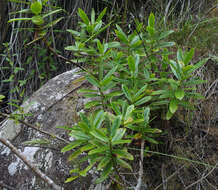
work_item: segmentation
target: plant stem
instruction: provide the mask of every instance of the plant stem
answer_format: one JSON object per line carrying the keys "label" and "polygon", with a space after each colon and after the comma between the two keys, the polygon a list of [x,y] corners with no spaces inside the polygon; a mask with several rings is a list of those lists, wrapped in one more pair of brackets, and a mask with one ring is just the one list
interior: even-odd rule
{"label": "plant stem", "polygon": [[117,163],[114,156],[113,155],[113,149],[112,145],[111,140],[109,142],[110,152],[112,159],[112,161],[115,172],[117,175],[119,179],[119,180],[124,187],[125,189],[126,185],[126,184],[123,180],[117,168]]}

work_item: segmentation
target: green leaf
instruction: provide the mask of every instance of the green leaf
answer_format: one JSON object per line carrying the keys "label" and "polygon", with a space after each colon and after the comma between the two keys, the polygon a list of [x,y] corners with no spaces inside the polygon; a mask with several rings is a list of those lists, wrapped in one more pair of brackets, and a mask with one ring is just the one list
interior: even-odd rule
{"label": "green leaf", "polygon": [[190,92],[186,92],[187,97],[193,97],[195,99],[203,99],[206,98],[199,93],[191,92]]}
{"label": "green leaf", "polygon": [[93,98],[100,97],[100,95],[95,93],[86,93],[88,94],[83,94],[83,97],[91,98],[95,97]]}
{"label": "green leaf", "polygon": [[109,146],[105,146],[107,147],[103,147],[97,148],[88,152],[88,155],[93,155],[94,154],[101,153],[105,154],[106,151],[109,150]]}
{"label": "green leaf", "polygon": [[103,79],[102,84],[105,82],[103,81],[105,81],[110,77],[111,77],[116,70],[117,70],[118,66],[116,66],[112,68],[106,75]]}
{"label": "green leaf", "polygon": [[154,91],[150,94],[153,95],[158,95],[163,94],[169,91],[165,90],[157,90],[155,91]]}
{"label": "green leaf", "polygon": [[100,162],[98,165],[97,170],[100,170],[104,167],[111,161],[111,157],[107,156],[108,157],[104,157]]}
{"label": "green leaf", "polygon": [[112,144],[113,145],[118,145],[122,144],[131,143],[131,140],[115,140],[117,141],[113,141]]}
{"label": "green leaf", "polygon": [[121,115],[120,109],[118,105],[117,105],[113,102],[111,102],[111,106],[113,110],[117,115]]}
{"label": "green leaf", "polygon": [[[78,135],[79,133],[83,133],[86,134],[86,131],[87,133],[90,129],[90,128],[85,122],[81,121],[80,121],[78,125],[80,128],[81,129],[80,132],[74,132]],[[74,130],[73,128],[72,132]],[[72,134],[72,133],[71,132],[71,134]]]}
{"label": "green leaf", "polygon": [[78,146],[79,146],[84,142],[82,141],[73,141],[73,142],[69,144],[63,148],[62,147],[61,152],[65,152],[73,149],[77,147]]}
{"label": "green leaf", "polygon": [[114,136],[116,133],[121,124],[121,116],[117,116],[114,120],[112,124],[111,131],[111,137],[115,137]]}
{"label": "green leaf", "polygon": [[43,25],[43,29],[49,28],[52,27],[62,20],[64,17],[61,17],[57,19],[52,21],[52,22],[49,23],[44,26]]}
{"label": "green leaf", "polygon": [[66,31],[71,33],[72,35],[77,36],[77,37],[81,35],[81,33],[77,31],[69,29],[66,30]]}
{"label": "green leaf", "polygon": [[[107,52],[108,49],[108,43],[104,43],[104,53],[106,53],[107,56],[109,51]],[[107,53],[106,52],[107,52]]]}
{"label": "green leaf", "polygon": [[31,18],[13,18],[15,19],[11,19],[7,22],[10,23],[16,21],[28,21],[33,19]]}
{"label": "green leaf", "polygon": [[191,48],[189,52],[185,53],[184,58],[184,64],[186,65],[190,62],[194,55],[194,48]]}
{"label": "green leaf", "polygon": [[101,101],[99,100],[95,100],[91,101],[85,104],[85,108],[88,109],[92,107],[95,107],[101,105]]}
{"label": "green leaf", "polygon": [[143,137],[143,139],[151,143],[155,144],[159,144],[160,143],[152,138],[145,136],[147,137]]}
{"label": "green leaf", "polygon": [[[17,11],[12,12],[10,11],[9,15],[12,15],[20,13],[32,13],[31,10],[32,9],[27,8],[29,9],[24,9]],[[11,1],[12,0],[10,0],[10,1]]]}
{"label": "green leaf", "polygon": [[134,159],[132,155],[125,150],[118,149],[114,149],[112,152],[112,153],[117,155],[117,157],[126,159],[131,160],[133,160]]}
{"label": "green leaf", "polygon": [[78,157],[78,156],[83,152],[79,149],[75,151],[68,157],[68,161],[70,161]]}
{"label": "green leaf", "polygon": [[63,183],[68,183],[73,181],[79,177],[80,176],[74,176],[67,178],[67,180]]}
{"label": "green leaf", "polygon": [[104,50],[103,46],[100,41],[99,39],[97,42],[97,47],[100,54],[103,54]]}
{"label": "green leaf", "polygon": [[191,86],[205,83],[208,81],[204,80],[201,80],[193,79],[191,80],[190,80],[184,83],[185,86]]}
{"label": "green leaf", "polygon": [[92,7],[91,16],[91,23],[94,24],[95,22],[95,11]]}
{"label": "green leaf", "polygon": [[149,27],[154,28],[155,22],[155,17],[153,13],[150,13],[148,21],[148,25]]}
{"label": "green leaf", "polygon": [[80,148],[80,149],[82,152],[87,151],[96,147],[97,146],[90,144],[88,144]]}
{"label": "green leaf", "polygon": [[0,94],[0,102],[2,102],[2,99],[6,98],[5,97],[5,96]]}
{"label": "green leaf", "polygon": [[182,51],[180,47],[177,52],[177,60],[180,65],[184,66],[184,56]]}
{"label": "green leaf", "polygon": [[170,101],[170,103],[169,108],[170,112],[174,114],[177,110],[178,108],[178,104],[177,100],[174,99]]}
{"label": "green leaf", "polygon": [[36,25],[42,25],[44,22],[43,18],[41,17],[43,16],[38,15],[37,16],[33,16],[32,18],[32,22]]}
{"label": "green leaf", "polygon": [[138,106],[143,104],[151,100],[153,98],[150,96],[145,96],[145,97],[141,99],[134,103],[135,106]]}
{"label": "green leaf", "polygon": [[[84,176],[83,177],[87,176],[87,172],[93,167],[95,163],[94,164],[90,164],[83,170],[79,172],[80,176]],[[97,162],[97,161],[96,160],[96,162]]]}
{"label": "green leaf", "polygon": [[155,29],[153,27],[147,26],[146,29],[150,36],[153,36],[155,33]]}
{"label": "green leaf", "polygon": [[38,145],[36,144],[41,145],[47,145],[51,143],[49,140],[45,139],[34,139],[27,141],[23,142],[24,145]]}
{"label": "green leaf", "polygon": [[128,43],[128,38],[121,28],[117,25],[116,26],[117,30],[115,30],[115,32],[117,36],[120,40],[120,41],[124,43]]}
{"label": "green leaf", "polygon": [[92,168],[99,159],[99,157],[92,159],[87,167],[83,170],[79,172],[80,175],[84,177],[86,176],[88,171]]}
{"label": "green leaf", "polygon": [[162,48],[171,47],[175,45],[175,42],[160,42],[157,47],[154,48]]}
{"label": "green leaf", "polygon": [[135,68],[134,77],[136,78],[138,75],[138,66],[140,62],[140,58],[139,54],[136,54],[134,58],[135,60]]}
{"label": "green leaf", "polygon": [[167,91],[158,97],[161,99],[165,98],[163,99],[167,98],[171,98],[169,97],[173,98],[173,95],[171,91]]}
{"label": "green leaf", "polygon": [[122,84],[122,90],[128,100],[130,100],[131,103],[132,101],[132,99],[131,94],[129,90],[126,85]]}
{"label": "green leaf", "polygon": [[195,67],[192,65],[187,65],[188,66],[184,66],[182,69],[182,71],[183,71],[185,75],[187,75],[189,71],[193,69]]}
{"label": "green leaf", "polygon": [[112,139],[112,143],[115,141],[121,140],[123,137],[126,131],[126,129],[122,128],[118,129],[117,129],[115,133],[115,134]]}
{"label": "green leaf", "polygon": [[62,9],[57,9],[53,11],[49,11],[46,15],[45,13],[42,17],[44,18],[53,14],[59,13],[60,12],[65,10]]}
{"label": "green leaf", "polygon": [[40,14],[42,10],[42,3],[38,1],[33,1],[35,2],[31,3],[31,8],[30,6],[32,13],[34,13],[36,15]]}
{"label": "green leaf", "polygon": [[90,136],[86,135],[84,132],[80,131],[71,130],[73,131],[70,133],[70,137],[71,136],[77,139],[78,140],[88,141],[90,138]]}
{"label": "green leaf", "polygon": [[[107,91],[105,89],[105,87],[111,84],[111,85],[115,83],[113,81],[112,83],[113,77],[114,76],[109,76],[111,77],[107,77],[104,81],[104,78],[100,83],[100,85],[104,87],[104,88],[102,88],[103,91]],[[103,71],[103,70],[102,69],[102,71]],[[102,73],[103,75],[103,72]],[[103,90],[103,89],[104,89],[105,90]]]}
{"label": "green leaf", "polygon": [[145,93],[145,89],[146,90],[148,85],[146,84],[134,95],[134,99],[137,99],[144,91]]}
{"label": "green leaf", "polygon": [[117,158],[117,163],[124,168],[126,168],[132,171],[133,171],[131,165],[125,161],[121,159]]}
{"label": "green leaf", "polygon": [[74,173],[79,173],[80,169],[78,168],[73,168],[75,169],[71,169],[69,173],[71,174]]}
{"label": "green leaf", "polygon": [[90,134],[94,136],[95,138],[99,139],[99,140],[107,143],[108,141],[108,139],[106,135],[101,131],[97,129],[95,131],[91,131]]}
{"label": "green leaf", "polygon": [[93,144],[93,145],[98,147],[99,148],[104,147],[102,146],[106,146],[105,143],[96,138],[92,138],[92,140],[89,140],[89,143]]}
{"label": "green leaf", "polygon": [[120,43],[118,42],[109,42],[108,44],[108,48],[116,48],[120,47]]}
{"label": "green leaf", "polygon": [[101,127],[101,125],[105,118],[104,112],[105,111],[101,110],[96,114],[94,121],[94,123],[93,123],[95,127],[96,129],[97,127],[97,129]]}
{"label": "green leaf", "polygon": [[167,37],[168,36],[174,32],[173,30],[168,30],[170,31],[165,31],[160,34],[159,39],[160,40]]}
{"label": "green leaf", "polygon": [[49,1],[47,0],[42,0],[42,4],[45,5],[47,5],[45,4]]}
{"label": "green leaf", "polygon": [[76,92],[81,93],[98,93],[98,90],[86,89],[85,87],[84,89],[80,89]]}
{"label": "green leaf", "polygon": [[182,89],[178,89],[175,93],[175,97],[180,100],[182,100],[185,94],[184,90]]}
{"label": "green leaf", "polygon": [[81,119],[88,127],[88,128],[92,128],[91,127],[90,123],[87,117],[84,113],[80,112],[79,114]]}
{"label": "green leaf", "polygon": [[90,75],[86,75],[86,78],[88,82],[94,86],[101,88],[100,87],[100,83],[99,82],[94,76]]}
{"label": "green leaf", "polygon": [[105,96],[110,98],[120,96],[124,94],[120,91],[116,91],[106,94],[105,95]]}
{"label": "green leaf", "polygon": [[[132,48],[132,44],[133,45],[140,41],[140,37],[139,36],[134,34],[134,37],[130,39],[131,42],[130,43]],[[132,35],[132,34],[131,33],[131,35]]]}
{"label": "green leaf", "polygon": [[155,128],[146,127],[142,127],[141,132],[146,133],[150,133],[155,134],[163,132],[162,131],[162,130]]}
{"label": "green leaf", "polygon": [[128,63],[130,71],[133,73],[135,72],[135,63],[134,59],[132,55],[131,55],[129,56],[128,57]]}
{"label": "green leaf", "polygon": [[99,15],[96,21],[97,22],[101,21],[101,20],[105,14],[107,10],[107,8],[104,8],[103,10]]}
{"label": "green leaf", "polygon": [[128,120],[135,108],[134,105],[131,105],[127,107],[124,119],[124,121]]}
{"label": "green leaf", "polygon": [[76,46],[68,46],[64,48],[66,49],[64,50],[74,51],[78,51],[80,49]]}
{"label": "green leaf", "polygon": [[[102,91],[106,91],[115,87],[116,85],[116,83],[112,81],[109,82],[105,81],[106,85],[102,86]],[[115,77],[112,76],[107,80],[111,80]],[[107,82],[107,83],[106,84],[106,82]]]}
{"label": "green leaf", "polygon": [[144,110],[144,120],[146,124],[148,124],[150,119],[150,108],[148,107],[147,106]]}
{"label": "green leaf", "polygon": [[166,115],[166,120],[170,120],[172,118],[173,114],[174,113],[169,112],[171,111],[169,109]]}
{"label": "green leaf", "polygon": [[169,64],[170,62],[170,67],[173,73],[176,77],[177,79],[181,80],[181,68],[179,67],[179,63],[178,65],[175,61],[171,60],[170,60]]}
{"label": "green leaf", "polygon": [[78,12],[78,13],[80,17],[86,25],[89,25],[90,23],[89,19],[85,12],[81,9],[79,7]]}
{"label": "green leaf", "polygon": [[106,112],[105,114],[108,119],[112,122],[115,120],[116,116],[112,113],[110,112]]}
{"label": "green leaf", "polygon": [[98,21],[100,22],[94,27],[94,32],[98,32],[102,26],[103,22],[102,24],[102,21]]}
{"label": "green leaf", "polygon": [[189,70],[188,74],[190,74],[196,70],[201,67],[207,62],[209,58],[204,58],[206,59],[203,59],[196,64],[195,64],[193,68]]}
{"label": "green leaf", "polygon": [[113,166],[112,168],[113,165],[111,160],[103,169],[103,171],[101,177],[96,180],[96,181],[97,184],[102,183],[106,178],[107,180],[107,178],[112,171],[113,171]]}

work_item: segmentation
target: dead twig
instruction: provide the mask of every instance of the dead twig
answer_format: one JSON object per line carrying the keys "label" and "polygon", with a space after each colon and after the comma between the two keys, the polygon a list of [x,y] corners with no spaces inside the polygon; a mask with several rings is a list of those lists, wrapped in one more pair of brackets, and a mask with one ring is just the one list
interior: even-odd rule
{"label": "dead twig", "polygon": [[68,144],[69,143],[71,142],[69,141],[64,139],[54,134],[52,134],[39,128],[35,126],[20,119],[15,118],[13,115],[3,114],[5,113],[0,113],[0,115],[8,118],[16,120],[22,124],[23,124],[28,127],[38,131],[43,134],[47,135],[53,138],[55,138],[63,142]]}
{"label": "dead twig", "polygon": [[135,190],[140,190],[142,185],[143,170],[143,165],[144,151],[144,145],[145,141],[143,140],[142,139],[141,146],[141,150],[140,157],[141,155],[140,162],[139,177],[138,176],[137,187],[136,185]]}
{"label": "dead twig", "polygon": [[9,190],[16,190],[16,189],[6,184],[2,181],[0,181],[0,187],[4,188],[2,189],[7,188]]}
{"label": "dead twig", "polygon": [[31,170],[45,182],[51,187],[55,190],[63,190],[63,188],[59,186],[51,179],[45,174],[43,173],[31,163],[25,158],[22,154],[15,146],[11,144],[11,142],[6,139],[5,139],[1,137],[0,138],[0,142],[4,144],[6,146],[11,149],[11,151],[23,161]]}
{"label": "dead twig", "polygon": [[[166,179],[165,178],[165,182],[167,182],[177,174],[180,170],[184,168],[184,165],[181,167],[172,174]],[[158,185],[154,190],[158,190],[162,185],[165,185],[162,183]]]}
{"label": "dead twig", "polygon": [[197,184],[202,181],[202,180],[206,178],[215,170],[218,165],[218,163],[211,169],[210,173],[209,171],[206,175],[204,175],[199,179],[193,183],[187,186],[185,189],[186,190]]}

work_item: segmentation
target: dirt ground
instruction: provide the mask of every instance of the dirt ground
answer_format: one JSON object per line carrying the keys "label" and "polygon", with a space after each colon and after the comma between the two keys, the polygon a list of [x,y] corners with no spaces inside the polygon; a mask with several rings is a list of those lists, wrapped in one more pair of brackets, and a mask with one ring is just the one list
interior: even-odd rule
{"label": "dirt ground", "polygon": [[153,149],[155,151],[192,160],[197,162],[191,162],[187,160],[174,158],[155,154],[150,154],[150,157],[145,158],[144,164],[145,178],[149,190],[196,190],[218,190],[218,85],[217,87],[218,79],[218,66],[216,61],[208,60],[204,67],[196,74],[201,78],[208,81],[207,83],[200,85],[198,89],[201,94],[205,96],[205,99],[197,101],[196,110],[190,111],[182,111],[178,112],[177,117],[171,121],[162,126],[162,129],[168,132],[160,139],[163,143]]}

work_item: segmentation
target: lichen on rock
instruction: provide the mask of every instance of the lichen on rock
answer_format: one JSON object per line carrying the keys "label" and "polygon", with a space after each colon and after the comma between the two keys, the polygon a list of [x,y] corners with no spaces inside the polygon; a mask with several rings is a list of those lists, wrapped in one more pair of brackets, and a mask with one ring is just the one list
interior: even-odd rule
{"label": "lichen on rock", "polygon": [[[59,136],[68,140],[69,138],[65,130],[56,127],[59,126],[71,126],[79,120],[77,113],[83,110],[84,100],[81,95],[77,93],[77,89],[78,89],[87,85],[82,74],[78,74],[79,69],[74,69],[64,73],[50,80],[30,97],[27,101],[22,104],[23,109],[25,113],[31,113],[31,116],[27,116],[27,122],[39,127],[43,130]],[[11,141],[25,156],[32,163],[66,190],[88,188],[94,189],[96,186],[92,188],[91,183],[92,179],[92,175],[90,175],[81,181],[77,180],[69,184],[63,184],[69,174],[69,170],[72,169],[72,165],[67,160],[69,153],[62,154],[60,150],[64,145],[48,136],[43,135],[37,131],[20,124],[16,124],[13,120],[5,120],[0,127],[0,136]],[[4,184],[19,190],[35,190],[37,189],[44,190],[48,189],[47,185],[34,175],[34,173],[24,165],[22,161],[18,158],[6,147],[0,144],[0,175]],[[36,148],[35,145],[25,145],[24,142],[34,139],[43,139],[41,138],[47,139],[50,144],[38,144]]]}

